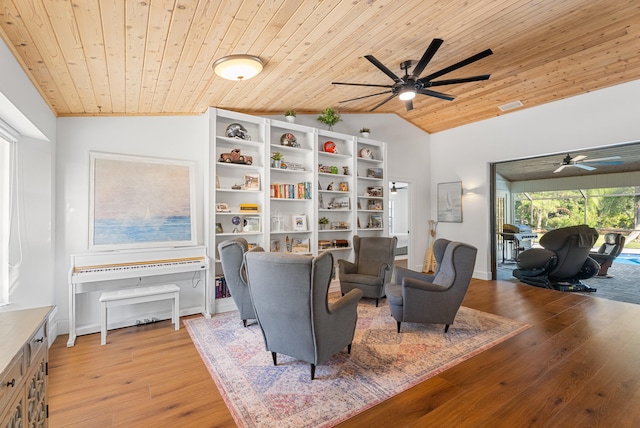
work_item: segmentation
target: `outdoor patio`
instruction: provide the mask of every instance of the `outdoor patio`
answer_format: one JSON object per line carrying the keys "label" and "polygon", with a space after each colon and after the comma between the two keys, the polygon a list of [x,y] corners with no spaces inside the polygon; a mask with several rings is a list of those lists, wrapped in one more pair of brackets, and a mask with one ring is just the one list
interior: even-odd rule
{"label": "outdoor patio", "polygon": [[[615,301],[626,302],[636,304],[640,304],[640,264],[635,262],[640,260],[640,254],[636,254],[639,259],[631,258],[626,258],[635,254],[624,252],[627,257],[620,257],[614,261],[608,272],[611,278],[602,278],[596,277],[581,281],[598,291],[594,292],[580,293],[598,298],[603,298]],[[512,276],[512,271],[516,268],[516,263],[512,261],[506,261],[503,263],[499,263],[497,271],[497,279],[519,283],[518,279]]]}

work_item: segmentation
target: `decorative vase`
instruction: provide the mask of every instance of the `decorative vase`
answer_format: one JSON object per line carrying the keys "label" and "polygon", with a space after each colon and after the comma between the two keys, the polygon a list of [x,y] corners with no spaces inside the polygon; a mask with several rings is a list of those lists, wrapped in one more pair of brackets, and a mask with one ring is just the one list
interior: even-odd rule
{"label": "decorative vase", "polygon": [[275,168],[280,169],[281,167],[281,160],[272,160],[272,167]]}
{"label": "decorative vase", "polygon": [[286,120],[291,123],[295,123],[295,121],[296,117],[294,116],[285,116]]}

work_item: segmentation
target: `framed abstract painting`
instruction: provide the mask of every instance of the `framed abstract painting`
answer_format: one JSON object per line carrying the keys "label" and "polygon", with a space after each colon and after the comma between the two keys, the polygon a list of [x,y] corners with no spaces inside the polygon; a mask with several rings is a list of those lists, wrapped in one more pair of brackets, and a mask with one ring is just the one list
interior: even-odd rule
{"label": "framed abstract painting", "polygon": [[181,246],[196,245],[195,188],[194,162],[102,153],[90,152],[90,167],[89,248],[94,250]]}

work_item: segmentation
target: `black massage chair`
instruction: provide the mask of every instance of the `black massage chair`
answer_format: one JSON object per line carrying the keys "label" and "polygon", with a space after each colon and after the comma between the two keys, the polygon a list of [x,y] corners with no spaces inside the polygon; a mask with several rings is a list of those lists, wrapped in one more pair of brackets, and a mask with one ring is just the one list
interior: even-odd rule
{"label": "black massage chair", "polygon": [[599,277],[611,278],[612,276],[608,274],[608,270],[611,266],[614,259],[618,257],[623,250],[626,239],[622,234],[616,233],[606,233],[604,239],[604,241],[597,252],[591,252],[590,257],[597,261],[600,265],[600,269],[597,275]]}
{"label": "black massage chair", "polygon": [[578,225],[555,229],[545,234],[540,238],[539,243],[543,248],[533,248],[520,253],[517,259],[517,269],[513,270],[513,275],[524,283],[536,286],[563,291],[573,291],[593,292],[597,291],[580,281],[593,277],[597,274],[600,268],[599,264],[588,256],[598,237],[598,231],[586,225]]}

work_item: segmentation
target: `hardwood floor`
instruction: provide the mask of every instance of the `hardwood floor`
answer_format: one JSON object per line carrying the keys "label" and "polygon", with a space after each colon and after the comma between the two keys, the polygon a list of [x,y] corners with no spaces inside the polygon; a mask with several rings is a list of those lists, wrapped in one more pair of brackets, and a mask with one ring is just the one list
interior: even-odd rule
{"label": "hardwood floor", "polygon": [[[640,333],[640,306],[570,293],[564,293],[508,282],[474,280],[464,301],[465,306],[526,322],[532,325],[530,329],[386,401],[339,425],[345,427],[380,426],[407,427],[522,427],[533,426],[556,427],[640,427]],[[142,327],[133,327],[108,332],[108,345],[100,346],[99,334],[80,336],[75,347],[66,349],[66,336],[59,336],[50,350],[49,391],[50,427],[144,427],[148,426],[201,427],[230,427],[236,425],[184,327],[175,332],[168,321]]]}

